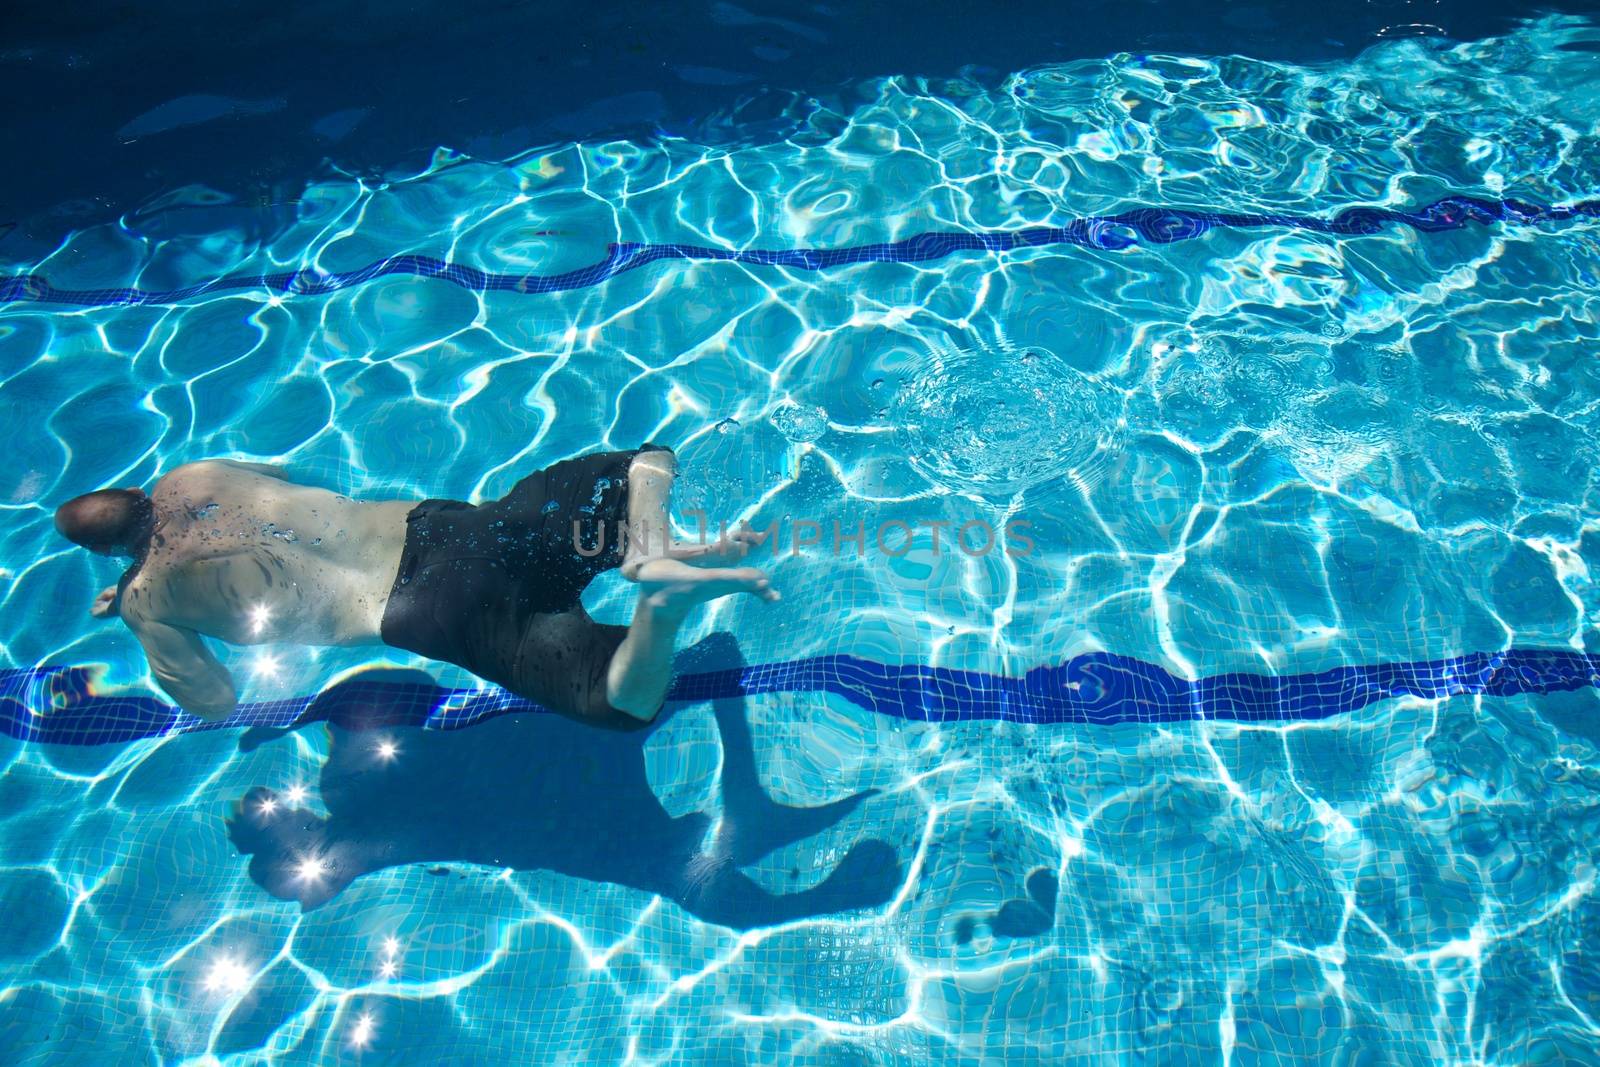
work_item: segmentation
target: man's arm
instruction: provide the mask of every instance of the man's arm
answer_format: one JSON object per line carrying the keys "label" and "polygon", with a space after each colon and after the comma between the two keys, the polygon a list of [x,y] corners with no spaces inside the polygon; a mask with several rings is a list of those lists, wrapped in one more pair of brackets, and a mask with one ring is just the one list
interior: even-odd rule
{"label": "man's arm", "polygon": [[114,585],[107,587],[101,591],[89,609],[90,615],[97,618],[106,618],[118,614],[119,608],[119,587]]}
{"label": "man's arm", "polygon": [[234,710],[238,698],[229,672],[213,655],[196,632],[163,623],[143,620],[129,623],[144,649],[153,675],[162,688],[186,711],[199,717],[212,720],[224,718]]}
{"label": "man's arm", "polygon": [[121,608],[121,598],[123,590],[137,575],[139,568],[137,564],[127,569],[115,585],[107,587],[99,593],[89,610],[90,615],[97,618],[105,618],[119,615]]}

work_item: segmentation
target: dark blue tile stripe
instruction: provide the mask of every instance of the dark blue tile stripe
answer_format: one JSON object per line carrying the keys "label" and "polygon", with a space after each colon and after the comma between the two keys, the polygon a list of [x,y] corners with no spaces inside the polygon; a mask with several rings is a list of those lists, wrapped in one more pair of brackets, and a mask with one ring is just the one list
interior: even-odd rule
{"label": "dark blue tile stripe", "polygon": [[[1111,653],[1091,654],[1015,677],[918,665],[895,666],[842,654],[681,675],[668,698],[677,703],[777,693],[828,692],[872,712],[923,722],[994,720],[1040,724],[1172,723],[1205,720],[1284,722],[1316,720],[1355,711],[1377,701],[1408,695],[1429,699],[1464,694],[1501,696],[1566,691],[1600,685],[1600,658],[1572,650],[1517,648],[1437,660],[1345,666],[1321,672],[1278,676],[1231,672],[1188,682],[1151,663]],[[116,743],[175,733],[250,726],[278,727],[328,720],[356,730],[407,725],[457,730],[501,714],[543,710],[497,689],[445,689],[429,685],[351,680],[314,696],[242,705],[227,721],[206,723],[152,697],[94,694],[87,667],[45,667],[0,671],[0,732],[27,742],[81,745]]]}
{"label": "dark blue tile stripe", "polygon": [[1285,228],[1343,236],[1369,235],[1391,225],[1403,225],[1425,233],[1496,223],[1528,224],[1600,217],[1600,199],[1549,208],[1520,201],[1450,196],[1413,212],[1369,207],[1346,209],[1330,219],[1288,214],[1245,214],[1148,207],[1108,216],[1078,218],[1063,226],[987,232],[929,232],[895,242],[831,249],[751,250],[736,251],[680,244],[612,244],[605,260],[588,267],[550,276],[499,274],[422,255],[398,254],[355,270],[332,272],[309,270],[261,275],[228,275],[173,290],[116,289],[60,290],[39,274],[0,277],[0,303],[25,301],[82,306],[118,306],[173,303],[220,292],[254,289],[306,295],[325,294],[387,276],[404,274],[441,279],[475,292],[555,293],[597,285],[615,276],[664,260],[721,261],[813,271],[869,262],[923,263],[963,251],[996,252],[1064,244],[1115,250],[1142,244],[1162,244],[1196,238],[1215,228]]}

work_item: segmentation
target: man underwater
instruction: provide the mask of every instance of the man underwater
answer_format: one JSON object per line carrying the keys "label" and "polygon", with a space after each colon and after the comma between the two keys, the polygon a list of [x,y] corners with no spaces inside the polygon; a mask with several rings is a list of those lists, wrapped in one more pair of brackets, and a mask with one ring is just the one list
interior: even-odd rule
{"label": "man underwater", "polygon": [[[65,537],[97,554],[134,558],[118,585],[102,591],[90,610],[97,618],[118,614],[143,645],[154,678],[185,711],[210,720],[227,717],[238,702],[232,677],[202,641],[202,634],[235,644],[385,645],[454,664],[558,713],[612,729],[639,727],[655,718],[668,690],[676,635],[692,607],[739,592],[774,603],[780,597],[758,568],[719,566],[743,559],[754,538],[744,530],[709,545],[670,541],[668,513],[676,460],[669,449],[648,445],[636,451],[596,453],[554,464],[523,479],[502,499],[477,505],[451,500],[360,501],[294,482],[278,467],[222,459],[185,464],[160,478],[153,490],[104,489],[74,498],[56,510],[56,527]],[[640,588],[633,620],[628,627],[598,624],[583,609],[579,595],[595,576],[615,567]]]}

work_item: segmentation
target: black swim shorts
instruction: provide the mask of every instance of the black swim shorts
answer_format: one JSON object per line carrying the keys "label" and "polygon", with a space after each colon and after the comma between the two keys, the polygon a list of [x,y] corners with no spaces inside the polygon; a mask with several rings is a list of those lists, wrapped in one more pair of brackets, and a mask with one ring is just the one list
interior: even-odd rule
{"label": "black swim shorts", "polygon": [[518,695],[559,713],[608,725],[641,725],[639,720],[611,707],[605,696],[609,660],[626,634],[626,627],[597,624],[586,614],[579,598],[593,577],[622,563],[621,531],[628,515],[628,467],[638,453],[671,450],[648,444],[639,450],[592,454],[564,461],[524,478],[502,499],[477,505],[451,500],[426,500],[408,513],[405,546],[381,623],[381,638],[390,646],[457,665]]}

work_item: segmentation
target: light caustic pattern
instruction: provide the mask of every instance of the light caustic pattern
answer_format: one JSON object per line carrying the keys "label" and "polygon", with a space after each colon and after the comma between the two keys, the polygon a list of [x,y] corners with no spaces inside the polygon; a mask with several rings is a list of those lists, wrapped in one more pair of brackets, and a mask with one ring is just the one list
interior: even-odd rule
{"label": "light caustic pattern", "polygon": [[[462,731],[216,733],[78,750],[7,743],[0,787],[0,989],[7,1062],[271,1061],[552,1062],[1091,1063],[1143,1053],[1165,1062],[1593,1062],[1600,1032],[1600,905],[1594,896],[1599,727],[1592,690],[1543,696],[1389,700],[1320,724],[1075,727],[909,723],[808,694],[685,707],[643,743],[507,718]],[[1592,221],[1563,224],[1360,235],[1223,228],[1177,245],[1021,250],[811,272],[726,263],[665,263],[577,291],[533,297],[391,276],[322,296],[243,291],[170,306],[70,309],[23,302],[0,309],[1,398],[17,422],[0,475],[0,634],[7,666],[105,662],[107,686],[142,680],[130,639],[80,612],[115,572],[54,538],[48,508],[71,494],[216,454],[268,459],[352,493],[471,497],[503,493],[523,471],[596,447],[672,443],[683,464],[682,504],[721,516],[919,523],[917,547],[903,557],[818,550],[770,561],[782,605],[719,604],[700,631],[731,630],[750,664],[828,653],[1008,673],[1104,649],[1191,677],[1228,670],[1287,672],[1523,646],[1583,648],[1600,605],[1594,493],[1598,244]],[[498,165],[454,161],[378,186],[336,181],[308,188],[282,233],[191,189],[138,225],[80,232],[44,262],[5,265],[65,288],[175,288],[217,274],[351,268],[406,251],[503,272],[553,273],[602,260],[609,242],[679,242],[727,248],[863,245],[929,230],[1016,228],[1146,205],[1323,215],[1360,204],[1408,207],[1459,194],[1563,205],[1600,190],[1598,32],[1586,23],[1549,21],[1479,44],[1386,41],[1353,61],[1309,70],[1235,58],[1127,56],[1018,73],[1000,85],[884,79],[794,117],[781,135],[712,150],[687,140],[567,146]],[[314,692],[371,655],[272,648],[224,653],[250,700]],[[928,522],[1031,520],[1032,552],[1018,556],[933,553]],[[603,618],[626,610],[609,583],[593,599]],[[660,826],[648,843],[612,828]]]}

